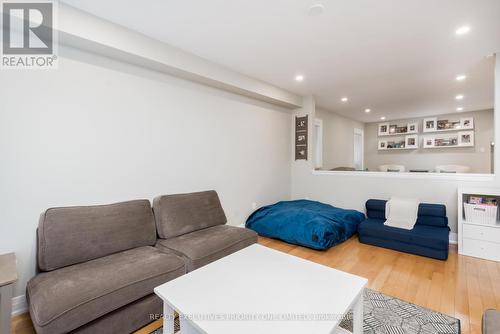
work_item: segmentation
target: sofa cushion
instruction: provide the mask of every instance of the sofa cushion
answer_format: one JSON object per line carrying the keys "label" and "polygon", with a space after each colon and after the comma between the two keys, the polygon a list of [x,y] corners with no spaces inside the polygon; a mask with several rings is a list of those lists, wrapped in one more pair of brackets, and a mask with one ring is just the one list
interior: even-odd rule
{"label": "sofa cushion", "polygon": [[253,244],[257,242],[257,233],[248,229],[225,225],[219,225],[173,238],[167,239],[159,239],[156,246],[162,250],[172,250],[185,258],[187,263],[187,270],[190,271],[200,267]]}
{"label": "sofa cushion", "polygon": [[132,333],[142,328],[155,319],[159,318],[163,311],[163,302],[159,297],[154,294],[151,294],[112,312],[72,331],[71,334],[125,333]]}
{"label": "sofa cushion", "polygon": [[368,236],[360,234],[359,237],[359,242],[380,247],[391,249],[398,251],[432,258],[442,260],[446,260],[448,257],[448,249],[436,249],[410,244],[396,240],[388,239],[381,237]]}
{"label": "sofa cushion", "polygon": [[386,226],[385,227],[383,219],[375,219],[369,218],[361,223],[358,228],[358,233],[363,236],[376,237],[380,239],[393,240],[409,244],[440,250],[447,250],[449,245],[449,231],[448,227],[437,227],[422,225],[415,225],[412,230],[408,230]]}
{"label": "sofa cushion", "polygon": [[419,225],[423,225],[439,227],[448,227],[448,219],[446,216],[446,206],[441,204],[433,204],[421,203],[419,206],[417,224]]}
{"label": "sofa cushion", "polygon": [[371,199],[366,202],[366,214],[368,218],[377,219],[385,219],[385,212],[386,200],[383,200]]}
{"label": "sofa cushion", "polygon": [[214,190],[194,193],[169,195],[160,196],[154,199],[153,206],[158,234],[160,238],[166,239],[213,226],[225,224],[227,221],[217,194]]}
{"label": "sofa cushion", "polygon": [[125,250],[143,246],[153,246],[156,241],[156,231],[151,206],[149,200],[136,200],[108,205],[53,208],[46,210],[40,217],[38,232],[38,265],[41,270],[48,271],[98,258]]}
{"label": "sofa cushion", "polygon": [[57,270],[39,274],[29,281],[27,288],[27,292],[32,320],[36,328],[43,328],[43,332],[53,334],[69,332],[106,314],[152,293],[155,287],[184,274],[185,266],[184,260],[172,253],[162,252],[152,246],[146,246],[129,250]]}

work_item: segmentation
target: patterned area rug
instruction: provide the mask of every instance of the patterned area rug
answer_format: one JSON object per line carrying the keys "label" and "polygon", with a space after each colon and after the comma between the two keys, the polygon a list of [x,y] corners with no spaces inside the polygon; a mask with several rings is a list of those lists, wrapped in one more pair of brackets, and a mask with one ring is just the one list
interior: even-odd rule
{"label": "patterned area rug", "polygon": [[[364,294],[364,334],[455,334],[460,333],[460,323],[458,319],[424,308],[415,305],[404,301],[369,289],[365,289]],[[340,323],[340,327],[349,331],[352,331],[352,313],[348,313]],[[162,334],[162,327],[150,333],[153,334]],[[179,332],[179,325],[176,318],[175,331]]]}

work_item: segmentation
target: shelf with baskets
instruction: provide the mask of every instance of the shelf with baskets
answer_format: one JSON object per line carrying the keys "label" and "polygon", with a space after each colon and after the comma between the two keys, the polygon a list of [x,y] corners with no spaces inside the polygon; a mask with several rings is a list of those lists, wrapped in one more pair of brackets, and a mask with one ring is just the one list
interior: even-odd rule
{"label": "shelf with baskets", "polygon": [[484,189],[458,189],[458,249],[460,254],[492,260],[500,262],[500,223],[498,205],[500,201],[500,189],[492,188]]}

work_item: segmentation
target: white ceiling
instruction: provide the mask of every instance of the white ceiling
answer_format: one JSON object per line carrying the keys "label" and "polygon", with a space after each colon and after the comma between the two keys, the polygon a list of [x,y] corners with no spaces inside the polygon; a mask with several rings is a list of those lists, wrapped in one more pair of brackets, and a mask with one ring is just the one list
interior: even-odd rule
{"label": "white ceiling", "polygon": [[[119,0],[62,0],[73,6],[223,65],[237,71],[300,94],[315,94],[317,106],[366,122],[378,121],[382,115],[392,119],[413,117],[454,112],[458,105],[464,106],[464,111],[491,108],[494,100],[493,77],[494,59],[485,56],[500,51],[500,0],[265,0],[157,0],[141,1]],[[317,3],[325,4],[325,12],[316,18],[307,14],[308,6]],[[455,30],[462,25],[470,25],[471,33],[460,37],[455,35]],[[453,78],[462,73],[468,74],[468,79],[461,84]],[[295,82],[294,76],[302,73],[306,79],[301,83]],[[459,103],[453,98],[458,94],[465,94],[465,100]],[[342,96],[349,96],[349,103],[339,102]],[[371,114],[365,114],[364,108],[372,108]]]}

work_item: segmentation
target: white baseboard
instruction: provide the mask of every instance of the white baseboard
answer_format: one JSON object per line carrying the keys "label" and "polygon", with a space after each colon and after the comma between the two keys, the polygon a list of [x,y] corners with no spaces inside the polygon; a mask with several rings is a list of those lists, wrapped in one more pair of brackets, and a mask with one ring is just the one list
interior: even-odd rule
{"label": "white baseboard", "polygon": [[449,238],[449,243],[452,244],[458,244],[458,237],[457,233],[451,232],[450,231]]}
{"label": "white baseboard", "polygon": [[25,313],[28,311],[28,307],[25,295],[23,295],[12,298],[12,316],[14,316]]}

